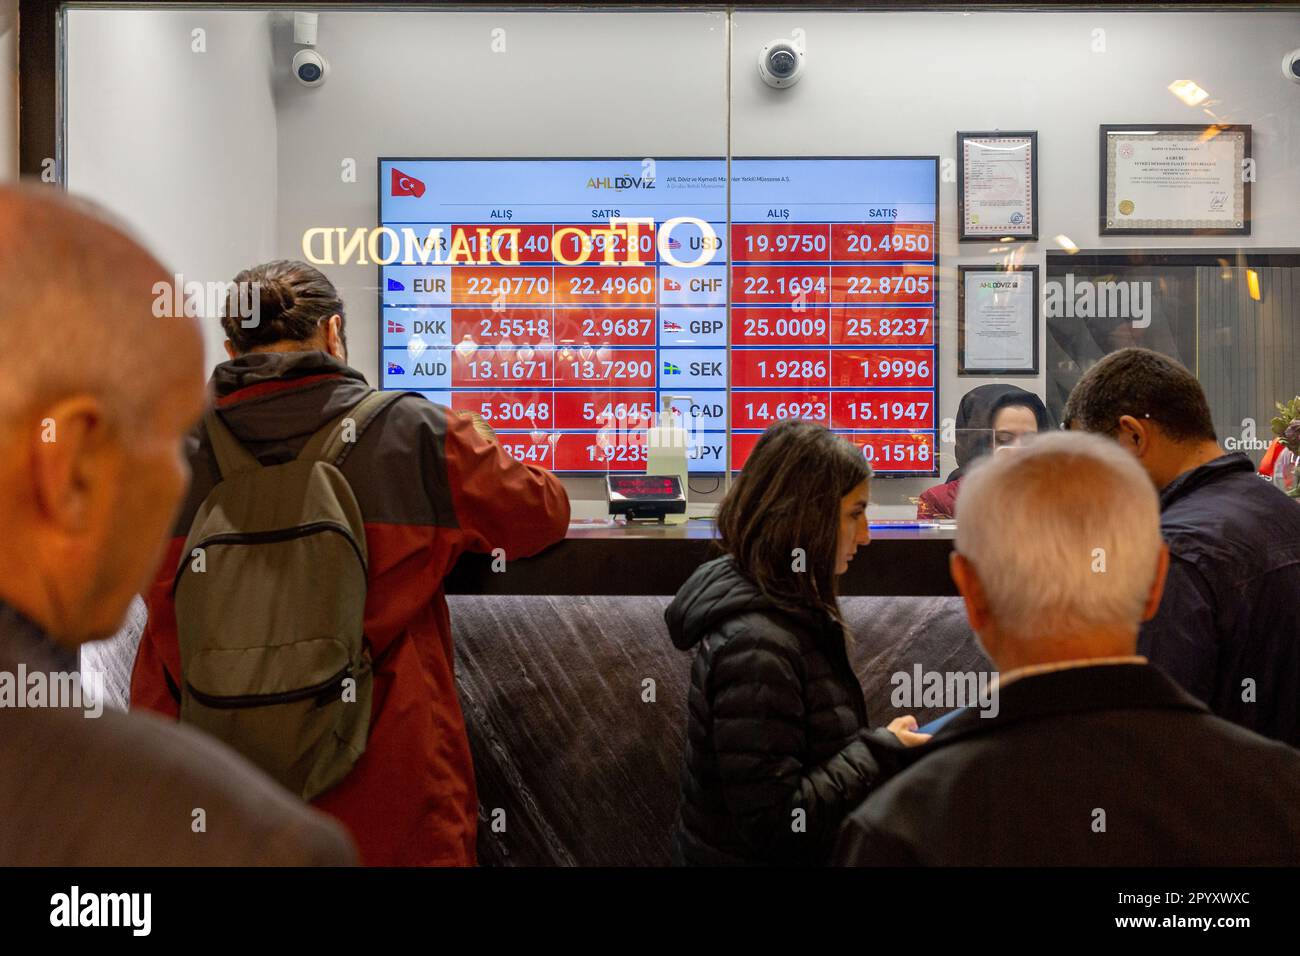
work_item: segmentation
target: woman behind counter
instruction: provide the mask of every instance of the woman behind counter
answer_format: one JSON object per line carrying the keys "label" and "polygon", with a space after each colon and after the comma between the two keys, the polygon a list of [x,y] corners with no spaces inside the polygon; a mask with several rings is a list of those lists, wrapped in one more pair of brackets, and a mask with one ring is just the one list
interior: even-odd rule
{"label": "woman behind counter", "polygon": [[955,455],[958,467],[949,474],[945,483],[928,489],[918,499],[917,519],[955,517],[955,505],[963,472],[973,463],[991,450],[1019,444],[1027,435],[1049,430],[1051,425],[1050,417],[1042,401],[1034,394],[1012,385],[990,384],[971,389],[961,400],[956,418]]}
{"label": "woman behind counter", "polygon": [[818,425],[790,419],[772,426],[762,436],[719,509],[717,524],[724,555],[701,566],[681,588],[664,614],[674,645],[683,650],[698,647],[692,672],[681,802],[673,839],[674,862],[697,865],[826,863],[841,821],[896,766],[904,744],[924,743],[912,716],[896,718],[887,730],[869,730],[863,693],[848,659],[835,585],[859,546],[869,542],[866,514],[870,468],[857,448]]}

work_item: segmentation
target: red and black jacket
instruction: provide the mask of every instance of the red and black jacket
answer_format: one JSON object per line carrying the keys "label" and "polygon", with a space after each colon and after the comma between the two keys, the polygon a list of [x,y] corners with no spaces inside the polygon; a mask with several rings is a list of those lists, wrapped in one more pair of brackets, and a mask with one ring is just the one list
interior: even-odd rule
{"label": "red and black jacket", "polygon": [[[470,752],[455,686],[451,629],[442,581],[463,552],[503,549],[507,560],[534,554],[565,536],[570,510],[561,482],[542,469],[518,462],[476,432],[469,420],[414,395],[389,405],[360,437],[342,465],[364,515],[369,562],[365,631],[374,662],[374,695],[368,748],[349,777],[313,802],[349,827],[366,865],[467,865],[475,863],[477,803]],[[361,374],[321,352],[250,354],[217,366],[211,383],[219,416],[263,465],[291,460],[315,431],[357,403],[369,388]],[[200,426],[186,446],[193,479],[165,557],[146,596],[150,618],[134,665],[131,704],[177,718],[181,671],[171,587],[179,556],[197,509],[220,478],[216,463]]]}

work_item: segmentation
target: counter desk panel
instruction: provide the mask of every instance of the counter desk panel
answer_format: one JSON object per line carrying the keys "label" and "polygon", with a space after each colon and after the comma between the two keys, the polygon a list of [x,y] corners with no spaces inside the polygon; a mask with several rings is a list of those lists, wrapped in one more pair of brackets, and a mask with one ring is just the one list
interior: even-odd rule
{"label": "counter desk panel", "polygon": [[[684,525],[611,525],[603,523],[573,524],[564,540],[535,557],[508,561],[505,571],[494,571],[491,555],[465,554],[445,581],[447,594],[508,595],[625,595],[630,596],[673,595],[698,566],[719,553],[714,546],[714,522],[695,519]],[[947,567],[956,529],[946,527],[929,529],[873,527],[871,543],[860,549],[841,581],[841,595],[912,596],[952,596],[957,594]]]}

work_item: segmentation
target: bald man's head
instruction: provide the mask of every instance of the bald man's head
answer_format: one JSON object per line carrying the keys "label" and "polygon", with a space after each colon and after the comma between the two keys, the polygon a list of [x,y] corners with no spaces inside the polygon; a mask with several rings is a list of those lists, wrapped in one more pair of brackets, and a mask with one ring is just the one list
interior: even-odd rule
{"label": "bald man's head", "polygon": [[75,390],[100,395],[109,407],[120,412],[123,426],[136,427],[163,390],[188,369],[177,369],[177,355],[201,347],[201,338],[192,318],[159,318],[153,314],[156,282],[171,283],[171,276],[158,261],[86,203],[60,195],[48,187],[0,188],[0,427],[11,423],[15,414]]}
{"label": "bald man's head", "polygon": [[73,644],[115,629],[133,593],[144,586],[188,477],[179,444],[204,405],[202,340],[193,318],[155,315],[154,301],[172,301],[155,293],[156,283],[171,281],[166,269],[126,234],[89,207],[47,187],[0,187],[0,526],[10,546],[0,558],[0,597],[35,619],[58,639]]}

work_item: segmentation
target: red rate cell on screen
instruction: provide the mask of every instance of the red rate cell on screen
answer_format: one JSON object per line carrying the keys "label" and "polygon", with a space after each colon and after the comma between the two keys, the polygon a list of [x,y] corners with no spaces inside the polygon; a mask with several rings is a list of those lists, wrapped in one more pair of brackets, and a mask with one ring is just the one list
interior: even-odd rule
{"label": "red rate cell on screen", "polygon": [[586,266],[558,267],[554,269],[554,302],[567,304],[615,306],[626,305],[653,305],[657,298],[655,266]]}
{"label": "red rate cell on screen", "polygon": [[764,429],[782,419],[798,418],[830,425],[830,393],[826,391],[796,391],[736,391],[732,393],[731,427],[737,429]]}
{"label": "red rate cell on screen", "polygon": [[736,224],[731,227],[733,262],[829,261],[831,248],[829,224],[771,223]]}
{"label": "red rate cell on screen", "polygon": [[736,429],[763,429],[782,419],[795,418],[818,422],[835,429],[876,430],[933,429],[935,419],[932,393],[924,390],[888,391],[782,391],[733,391],[732,396],[731,428]]}
{"label": "red rate cell on screen", "polygon": [[635,262],[653,264],[657,257],[657,227],[642,224],[637,227],[637,238],[634,257],[629,246],[625,228],[612,229],[608,223],[581,223],[569,225],[555,224],[552,240],[556,252],[552,257],[557,264],[619,264]]}
{"label": "red rate cell on screen", "polygon": [[554,428],[556,412],[553,394],[548,391],[509,390],[490,392],[475,392],[461,391],[452,393],[452,407],[457,410],[468,410],[480,415],[494,430],[501,431],[539,428],[546,429]]}
{"label": "red rate cell on screen", "polygon": [[[893,434],[873,435],[855,434],[837,431],[843,437],[863,449],[863,454],[877,472],[910,472],[927,473],[933,471],[934,459],[933,434]],[[760,433],[738,433],[732,434],[731,461],[733,470],[740,470],[760,437]]]}
{"label": "red rate cell on screen", "polygon": [[932,388],[934,384],[934,352],[930,349],[847,349],[831,351],[831,386],[838,387],[911,387]]}
{"label": "red rate cell on screen", "polygon": [[900,261],[933,262],[935,257],[934,228],[932,223],[894,223],[890,224],[834,224],[830,225],[832,260],[869,261]]}
{"label": "red rate cell on screen", "polygon": [[655,393],[651,391],[618,392],[595,390],[559,391],[555,392],[556,427],[562,429],[597,429],[609,427],[620,429],[646,429],[652,424],[655,405]]}
{"label": "red rate cell on screen", "polygon": [[553,301],[552,267],[547,266],[451,266],[451,304],[490,305],[504,307],[515,305],[550,305]]}
{"label": "red rate cell on screen", "polygon": [[509,309],[495,310],[491,308],[452,308],[451,313],[451,343],[469,343],[474,346],[494,346],[506,341],[518,346],[554,344],[555,320],[552,308],[515,307]]}
{"label": "red rate cell on screen", "polygon": [[447,231],[447,247],[443,254],[451,263],[508,264],[548,263],[552,261],[551,242],[553,227],[548,224],[519,224],[505,225],[496,224],[454,224]]}
{"label": "red rate cell on screen", "polygon": [[622,431],[610,429],[603,433],[569,433],[559,435],[555,445],[555,469],[566,471],[620,471],[645,472],[647,458],[647,434],[644,430],[636,431]]}
{"label": "red rate cell on screen", "polygon": [[557,344],[626,346],[639,345],[654,345],[656,340],[655,327],[656,309],[652,308],[571,308],[557,307],[554,312],[555,340]]}
{"label": "red rate cell on screen", "polygon": [[930,349],[792,349],[751,349],[732,351],[731,356],[732,385],[736,388],[811,388],[824,387],[847,388],[896,387],[931,388],[934,382],[934,352]]}
{"label": "red rate cell on screen", "polygon": [[625,349],[559,348],[555,354],[555,386],[566,387],[597,384],[621,388],[640,388],[653,387],[656,383],[656,349]]}
{"label": "red rate cell on screen", "polygon": [[552,348],[521,347],[504,349],[492,348],[479,348],[472,351],[451,350],[448,354],[451,360],[451,384],[453,389],[502,385],[553,385],[556,351]]}

